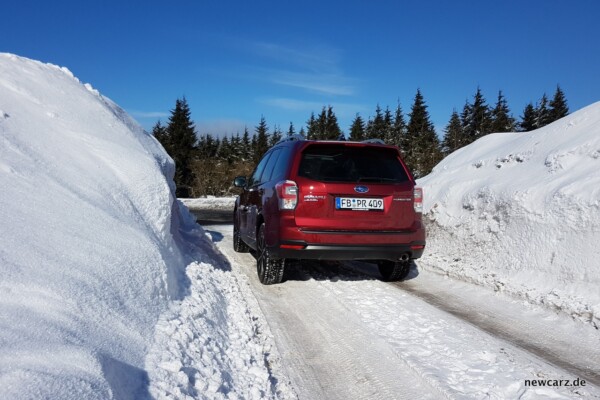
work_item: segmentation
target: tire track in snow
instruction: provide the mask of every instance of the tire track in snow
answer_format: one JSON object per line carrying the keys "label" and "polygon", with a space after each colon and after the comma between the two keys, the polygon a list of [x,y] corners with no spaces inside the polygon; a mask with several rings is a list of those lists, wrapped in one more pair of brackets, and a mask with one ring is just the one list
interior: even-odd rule
{"label": "tire track in snow", "polygon": [[[389,283],[400,291],[408,293],[496,337],[522,349],[580,378],[585,379],[587,383],[600,386],[600,334],[590,326],[537,306],[525,307],[522,302],[500,296],[486,288],[480,288],[468,283],[455,281],[433,274],[423,274],[416,279],[418,273],[413,265],[413,270],[406,281]],[[367,267],[362,263],[344,263],[341,273],[350,276],[364,276],[376,277],[377,273]]]}
{"label": "tire track in snow", "polygon": [[[388,336],[389,341],[414,369],[440,383],[440,390],[446,389],[449,397],[475,397],[480,392],[492,397],[507,398],[534,396],[552,396],[557,398],[600,397],[600,391],[588,382],[586,387],[538,388],[524,387],[524,379],[568,379],[583,378],[580,374],[571,375],[563,369],[515,346],[511,343],[488,333],[468,321],[462,323],[431,305],[403,290],[398,290],[395,295],[380,285],[375,285],[376,270],[367,263],[341,263],[338,272],[318,268],[318,274],[345,283],[356,281],[364,287],[365,291],[353,293],[349,290],[340,290],[340,285],[326,285],[356,313],[361,315],[366,325],[370,326],[373,332]],[[595,354],[599,351],[593,345],[598,337],[585,335],[588,347],[583,346],[578,353],[567,346],[562,349],[562,353],[573,351],[571,357],[596,368]],[[424,284],[415,279],[416,275],[414,270],[411,274],[413,280],[393,284],[395,290],[411,284],[419,287],[432,284],[434,294],[440,287],[423,275]],[[491,300],[494,305],[493,293],[485,293],[485,297],[478,298],[482,292],[477,290],[465,297],[475,302],[474,308]],[[564,340],[573,340],[572,332],[554,328]],[[510,307],[503,303],[506,315],[517,310],[523,311],[522,305]],[[545,335],[544,330],[534,323],[536,329],[529,329],[529,335]],[[453,296],[446,296],[442,293],[439,300],[453,304]],[[528,324],[516,323],[514,317],[508,321],[518,328]],[[527,315],[536,321],[543,319],[541,315]],[[577,330],[582,325],[574,323],[573,327]],[[394,314],[395,318],[384,318]]]}
{"label": "tire track in snow", "polygon": [[220,232],[224,238],[216,245],[230,261],[233,269],[246,276],[254,294],[260,305],[275,340],[288,376],[292,381],[300,399],[384,399],[437,399],[446,397],[443,393],[432,387],[396,355],[386,341],[362,329],[363,323],[326,289],[305,280],[310,278],[301,269],[283,285],[261,286],[256,277],[255,260],[250,254],[239,254],[232,251],[231,226],[213,225],[204,228],[210,231]]}
{"label": "tire track in snow", "polygon": [[[420,298],[439,309],[447,312],[495,336],[521,348],[578,377],[582,378],[595,385],[600,386],[600,353],[598,349],[600,339],[590,341],[588,336],[577,335],[573,332],[567,333],[560,326],[566,324],[573,325],[565,318],[557,318],[562,320],[562,325],[556,322],[551,325],[547,324],[540,324],[533,321],[526,322],[521,318],[513,318],[514,313],[523,312],[522,308],[518,310],[508,302],[504,302],[505,307],[510,307],[513,311],[512,315],[507,310],[498,308],[491,312],[474,303],[465,301],[453,292],[447,291],[441,292],[439,287],[431,291],[427,286],[411,281],[392,284],[400,289]],[[590,330],[589,326],[579,325],[582,331]]]}
{"label": "tire track in snow", "polygon": [[[369,394],[347,386],[361,384],[361,379],[347,379],[348,371],[358,370],[372,387],[385,379],[390,370],[407,379],[402,387],[418,387],[417,393],[403,397],[401,389],[391,398],[422,398],[424,393],[437,398],[480,398],[483,394],[493,398],[522,398],[549,397],[561,398],[600,397],[598,388],[591,385],[581,388],[546,388],[524,387],[525,379],[574,379],[569,373],[469,323],[431,305],[407,291],[399,291],[397,287],[378,281],[376,269],[364,263],[348,263],[324,266],[318,263],[303,263],[298,272],[288,273],[285,284],[265,287],[259,284],[255,276],[255,260],[250,256],[231,251],[230,226],[213,226],[226,238],[219,243],[219,248],[247,278],[271,328],[290,378],[300,390],[299,398],[373,398],[373,393],[384,399],[388,389],[379,389]],[[345,342],[329,346],[333,354],[328,354],[321,344],[336,341],[336,335]],[[327,392],[336,381],[342,392]],[[431,275],[424,273],[412,283],[420,282]],[[342,374],[330,375],[331,368],[337,368]],[[471,301],[480,302],[480,298],[472,297]],[[362,357],[366,350],[370,357]]]}

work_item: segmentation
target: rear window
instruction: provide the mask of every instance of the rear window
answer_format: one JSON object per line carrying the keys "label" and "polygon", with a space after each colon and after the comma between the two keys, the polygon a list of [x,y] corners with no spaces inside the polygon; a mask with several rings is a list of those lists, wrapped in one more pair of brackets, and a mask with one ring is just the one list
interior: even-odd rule
{"label": "rear window", "polygon": [[401,183],[409,180],[407,173],[398,158],[397,152],[388,148],[364,147],[337,145],[311,145],[304,150],[298,173],[299,176],[323,182],[362,182],[385,183]]}

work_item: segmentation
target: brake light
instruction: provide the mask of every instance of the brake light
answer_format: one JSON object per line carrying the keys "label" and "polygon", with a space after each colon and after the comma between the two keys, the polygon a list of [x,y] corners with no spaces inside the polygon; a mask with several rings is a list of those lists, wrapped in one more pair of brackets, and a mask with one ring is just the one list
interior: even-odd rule
{"label": "brake light", "polygon": [[298,199],[298,187],[294,181],[285,180],[287,181],[282,181],[276,184],[276,191],[279,201],[279,210],[294,210],[296,207]]}
{"label": "brake light", "polygon": [[422,213],[423,211],[423,193],[422,188],[418,187],[414,187],[414,211],[417,213]]}

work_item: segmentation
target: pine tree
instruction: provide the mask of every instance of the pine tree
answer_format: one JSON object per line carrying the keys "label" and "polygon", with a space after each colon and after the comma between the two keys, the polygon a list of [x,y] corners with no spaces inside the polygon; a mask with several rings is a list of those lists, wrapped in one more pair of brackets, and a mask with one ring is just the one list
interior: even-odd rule
{"label": "pine tree", "polygon": [[232,155],[234,162],[238,162],[242,161],[243,154],[242,141],[242,140],[238,131],[235,136],[231,135],[231,141]]}
{"label": "pine tree", "polygon": [[269,143],[270,147],[274,146],[276,144],[282,139],[283,135],[283,134],[279,126],[277,125],[275,125],[273,132],[273,133],[270,138]]}
{"label": "pine tree", "polygon": [[203,135],[199,137],[196,148],[197,148],[197,154],[199,158],[205,158],[207,157],[206,152],[207,135]]}
{"label": "pine tree", "polygon": [[314,139],[321,140],[325,140],[327,136],[327,112],[325,107],[323,107],[321,112],[317,118],[315,127],[316,126],[314,134]]}
{"label": "pine tree", "polygon": [[383,138],[384,142],[388,144],[392,144],[393,126],[393,119],[392,114],[388,106],[384,112],[383,117]]}
{"label": "pine tree", "polygon": [[214,146],[212,154],[213,155],[211,156],[216,158],[218,155],[219,150],[221,147],[222,141],[223,140],[218,137],[215,138]]}
{"label": "pine tree", "polygon": [[367,139],[378,139],[385,140],[385,135],[386,125],[382,111],[380,105],[378,104],[375,111],[375,115],[373,119],[367,122],[365,130]]}
{"label": "pine tree", "polygon": [[250,153],[252,156],[251,161],[256,164],[258,161],[256,160],[260,160],[261,156],[258,156],[257,154],[258,143],[256,133],[252,136],[250,148]]}
{"label": "pine tree", "polygon": [[210,134],[206,134],[201,136],[197,147],[200,158],[205,159],[210,159],[218,155],[219,148],[220,142],[216,139]]}
{"label": "pine tree", "polygon": [[177,99],[175,107],[172,111],[166,131],[169,138],[171,150],[170,154],[176,165],[175,177],[174,178],[177,188],[177,195],[187,195],[190,193],[185,193],[193,185],[195,177],[191,167],[197,139],[195,132],[195,127],[190,117],[191,113],[185,97],[182,99]]}
{"label": "pine tree", "polygon": [[243,136],[242,137],[241,147],[242,149],[241,153],[242,159],[243,161],[247,161],[253,159],[254,157],[253,148],[254,150],[254,145],[253,145],[249,135],[248,129],[249,128],[245,127]]}
{"label": "pine tree", "polygon": [[491,117],[492,121],[491,126],[491,132],[514,132],[516,127],[515,123],[515,119],[510,115],[510,110],[508,106],[507,102],[501,91],[499,91],[497,102],[494,108],[491,112]]}
{"label": "pine tree", "polygon": [[473,100],[473,104],[466,106],[462,116],[466,111],[470,115],[466,115],[462,122],[465,135],[469,143],[470,143],[491,132],[491,120],[489,107],[487,105],[479,86]]}
{"label": "pine tree", "polygon": [[290,125],[287,133],[287,137],[293,137],[291,136],[295,135],[295,128],[292,121],[291,123],[290,121]]}
{"label": "pine tree", "polygon": [[569,114],[569,110],[565,96],[559,85],[557,85],[556,91],[553,98],[549,103],[550,109],[550,122],[553,122],[562,118]]}
{"label": "pine tree", "polygon": [[261,116],[261,119],[258,126],[255,127],[255,133],[256,143],[254,149],[254,160],[257,164],[269,148],[269,134],[267,124],[265,118]]}
{"label": "pine tree", "polygon": [[470,103],[466,100],[465,104],[462,111],[460,115],[461,124],[462,128],[462,141],[461,139],[462,146],[466,145],[472,142],[472,139],[468,138],[466,132],[468,127],[473,125],[472,118],[472,107]]}
{"label": "pine tree", "polygon": [[153,126],[152,132],[153,135],[161,144],[167,153],[170,154],[172,150],[171,147],[170,139],[168,135],[167,128],[163,126],[160,120]]}
{"label": "pine tree", "polygon": [[409,122],[407,128],[407,135],[409,142],[406,154],[406,161],[416,178],[422,177],[428,174],[432,169],[442,158],[442,154],[440,150],[440,143],[430,119],[425,102],[420,90],[417,90],[414,102],[411,110]]}
{"label": "pine tree", "polygon": [[324,106],[317,119],[312,112],[310,118],[307,122],[307,126],[308,130],[307,134],[308,139],[313,140],[337,140],[342,133],[337,121],[337,118],[331,106],[326,107]]}
{"label": "pine tree", "polygon": [[314,140],[319,138],[317,136],[318,134],[318,130],[317,121],[315,117],[314,112],[311,112],[311,114],[307,123],[306,138],[310,140]]}
{"label": "pine tree", "polygon": [[442,152],[445,156],[464,146],[464,134],[462,124],[459,115],[454,109],[448,124],[445,129],[445,133],[441,147],[442,147]]}
{"label": "pine tree", "polygon": [[340,128],[335,114],[331,105],[329,105],[327,109],[325,125],[324,140],[341,140],[339,139],[344,136]]}
{"label": "pine tree", "polygon": [[227,162],[229,164],[233,163],[233,154],[232,147],[228,138],[225,135],[221,141],[218,150],[217,154],[218,158],[222,160]]}
{"label": "pine tree", "polygon": [[531,102],[524,108],[523,114],[521,117],[521,121],[519,124],[520,131],[524,132],[528,132],[536,129],[537,119],[537,112],[535,108]]}
{"label": "pine tree", "polygon": [[365,124],[361,116],[357,113],[351,125],[350,129],[350,133],[349,140],[354,141],[361,141],[365,139]]}
{"label": "pine tree", "polygon": [[399,101],[395,113],[390,136],[387,141],[390,144],[398,146],[404,157],[405,150],[404,150],[407,144],[407,128],[402,109]]}
{"label": "pine tree", "polygon": [[547,95],[544,93],[542,97],[535,110],[536,112],[536,125],[535,123],[536,128],[540,128],[547,125],[551,122],[551,111],[548,107],[548,102]]}

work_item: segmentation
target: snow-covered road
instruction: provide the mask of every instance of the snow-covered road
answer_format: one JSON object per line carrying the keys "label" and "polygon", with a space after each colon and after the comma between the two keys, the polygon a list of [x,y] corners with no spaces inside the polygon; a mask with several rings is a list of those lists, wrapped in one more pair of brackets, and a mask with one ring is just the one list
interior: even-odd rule
{"label": "snow-covered road", "polygon": [[[301,399],[318,398],[336,399],[391,398],[403,399],[414,398],[600,398],[600,353],[597,331],[591,327],[545,310],[521,304],[487,289],[441,277],[417,266],[405,282],[393,284],[382,283],[368,264],[356,262],[339,264],[304,263],[297,270],[289,271],[283,284],[263,287],[256,278],[254,257],[249,254],[239,254],[232,251],[231,225],[205,225],[204,229],[229,262],[240,283],[247,286],[246,295],[254,297],[272,333],[282,360],[283,368]],[[581,381],[586,380],[585,386],[563,386]]]}
{"label": "snow-covered road", "polygon": [[230,400],[462,398],[600,398],[600,284],[597,261],[600,257],[600,174],[600,103],[593,104],[535,132],[491,134],[450,155],[419,183],[425,189],[424,215],[428,225],[428,250],[405,283],[384,284],[366,263],[322,264],[311,262],[289,272],[283,284],[267,287],[258,284],[253,256],[232,252],[231,225],[207,223],[218,213],[221,221],[230,219],[234,198],[187,199],[188,207],[212,211],[201,218],[204,231],[175,197],[174,160],[122,108],[76,78],[67,68],[0,53],[0,215],[0,393],[0,399],[201,399]]}

